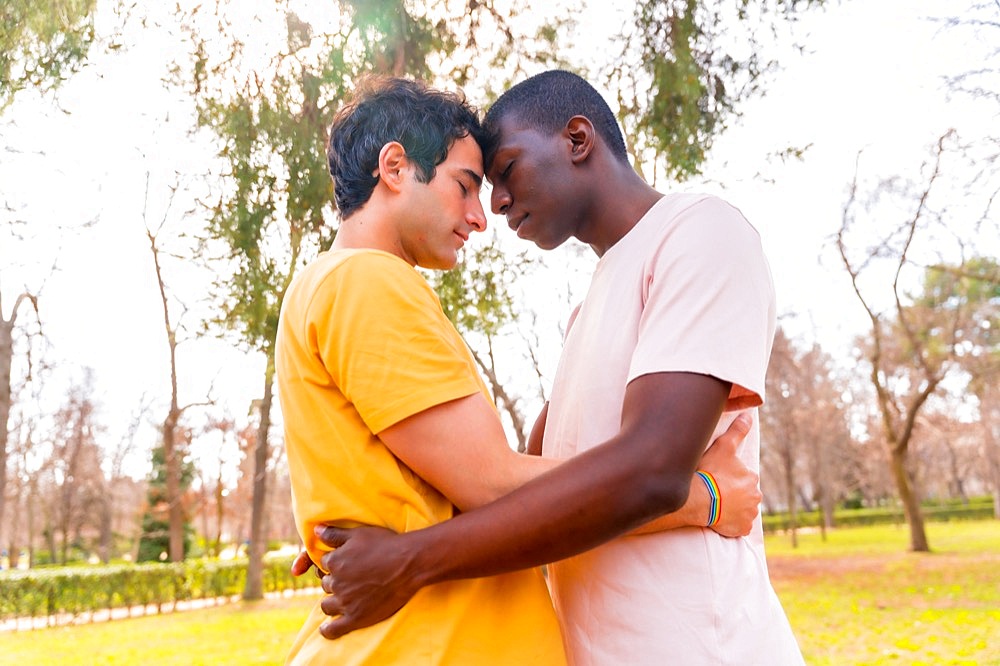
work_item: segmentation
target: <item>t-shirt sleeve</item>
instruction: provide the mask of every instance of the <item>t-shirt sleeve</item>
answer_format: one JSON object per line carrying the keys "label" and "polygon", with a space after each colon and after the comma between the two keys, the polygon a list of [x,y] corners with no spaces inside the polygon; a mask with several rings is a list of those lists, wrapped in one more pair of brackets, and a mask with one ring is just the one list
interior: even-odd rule
{"label": "t-shirt sleeve", "polygon": [[646,267],[644,276],[643,307],[637,345],[630,365],[629,380],[645,374],[672,371],[706,374],[733,383],[727,410],[742,409],[762,405],[766,370],[774,333],[775,301],[772,278],[757,232],[736,209],[720,199],[709,197],[680,212]]}
{"label": "t-shirt sleeve", "polygon": [[406,418],[439,404],[475,393],[481,389],[460,338],[442,311],[439,301],[422,276],[401,260],[377,254],[360,254],[346,261],[326,282],[310,305],[307,318],[311,343],[333,381],[374,434]]}

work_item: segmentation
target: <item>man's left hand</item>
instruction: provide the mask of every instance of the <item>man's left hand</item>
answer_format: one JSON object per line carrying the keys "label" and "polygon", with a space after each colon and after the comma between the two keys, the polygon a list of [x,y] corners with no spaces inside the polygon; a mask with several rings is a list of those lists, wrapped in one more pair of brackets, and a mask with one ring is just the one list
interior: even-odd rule
{"label": "man's left hand", "polygon": [[321,564],[328,573],[322,576],[322,588],[329,595],[321,601],[322,612],[335,618],[320,625],[320,632],[326,639],[336,639],[352,631],[378,623],[396,613],[421,587],[412,572],[415,551],[406,547],[410,540],[406,534],[400,535],[386,529],[374,527],[340,528],[320,525],[315,528],[315,534],[322,542],[333,549],[322,557]]}

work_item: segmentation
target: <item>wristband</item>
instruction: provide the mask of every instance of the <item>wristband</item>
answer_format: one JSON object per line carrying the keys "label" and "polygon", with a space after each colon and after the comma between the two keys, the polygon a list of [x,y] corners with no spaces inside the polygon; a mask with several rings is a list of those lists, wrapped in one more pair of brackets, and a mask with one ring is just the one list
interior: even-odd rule
{"label": "wristband", "polygon": [[717,483],[713,476],[708,472],[699,470],[695,473],[700,477],[707,487],[710,498],[709,520],[707,524],[708,528],[717,525],[721,517],[721,494]]}

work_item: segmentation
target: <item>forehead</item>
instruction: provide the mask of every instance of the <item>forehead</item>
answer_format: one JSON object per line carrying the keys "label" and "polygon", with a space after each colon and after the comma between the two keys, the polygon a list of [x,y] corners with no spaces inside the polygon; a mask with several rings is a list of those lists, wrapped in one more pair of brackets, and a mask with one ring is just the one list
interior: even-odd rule
{"label": "forehead", "polygon": [[516,114],[511,113],[503,117],[496,126],[496,152],[512,146],[518,146],[531,143],[540,133],[538,129],[521,120]]}
{"label": "forehead", "polygon": [[536,153],[549,147],[549,136],[537,128],[521,120],[514,114],[509,114],[500,119],[495,126],[495,133],[491,154],[487,156],[487,168],[492,169],[495,165],[498,157],[508,157],[528,152]]}
{"label": "forehead", "polygon": [[475,139],[470,136],[466,136],[455,140],[449,149],[443,165],[448,168],[463,169],[469,170],[481,175],[483,172],[483,158],[481,150]]}

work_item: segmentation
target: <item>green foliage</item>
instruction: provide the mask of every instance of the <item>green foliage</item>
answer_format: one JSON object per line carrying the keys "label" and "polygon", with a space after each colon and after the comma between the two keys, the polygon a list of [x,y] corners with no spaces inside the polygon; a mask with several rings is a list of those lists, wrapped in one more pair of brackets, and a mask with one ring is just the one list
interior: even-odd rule
{"label": "green foliage", "polygon": [[[149,480],[147,498],[149,507],[142,518],[142,529],[137,556],[137,562],[159,562],[161,554],[169,551],[169,509],[166,484],[166,465],[163,445],[153,448],[152,457],[152,470]],[[195,469],[193,461],[189,458],[182,456],[180,474],[180,489],[182,494],[190,485],[194,477]],[[190,522],[186,520],[183,527],[183,552],[186,557],[190,552],[194,529]],[[174,446],[180,446],[179,440]]]}
{"label": "green foliage", "polygon": [[[0,572],[0,620],[22,617],[40,617],[67,614],[75,617],[107,609],[154,605],[160,608],[181,601],[234,596],[240,593],[245,583],[247,562],[243,560],[225,561],[193,560],[182,563],[121,565],[94,567],[63,567],[40,570]],[[265,560],[264,587],[265,592],[279,592],[317,586],[320,580],[312,574],[296,578],[290,574],[291,557],[274,557]]]}
{"label": "green foliage", "polygon": [[921,329],[921,339],[932,354],[939,356],[947,353],[951,342],[960,365],[972,378],[974,391],[984,380],[988,382],[1000,367],[1000,264],[993,257],[974,257],[958,265],[938,265],[929,267],[925,273],[921,292],[913,297],[912,310],[934,314],[929,317],[931,324]]}
{"label": "green foliage", "polygon": [[712,3],[693,0],[654,0],[635,3],[633,30],[624,35],[625,50],[609,70],[608,81],[619,94],[620,116],[626,128],[634,128],[637,135],[625,137],[637,161],[661,157],[669,177],[681,179],[698,173],[716,136],[722,131],[741,103],[759,91],[764,75],[776,67],[777,63],[764,57],[759,31],[774,36],[783,22],[793,22],[798,8],[822,4],[822,0],[716,0]]}
{"label": "green foliage", "polygon": [[512,286],[517,277],[531,267],[533,263],[526,253],[514,254],[499,248],[495,235],[491,242],[466,251],[458,265],[450,271],[432,273],[429,278],[438,295],[445,313],[460,332],[475,332],[488,336],[495,336],[507,325],[516,319]]}
{"label": "green foliage", "polygon": [[18,91],[28,88],[35,88],[44,91],[54,89],[82,66],[95,39],[94,15],[97,0],[49,0],[42,2],[31,0],[0,0],[0,112],[9,106]]}
{"label": "green foliage", "polygon": [[[924,502],[922,506],[923,515],[926,521],[945,522],[955,520],[980,520],[993,517],[993,505],[991,496],[972,499],[967,504],[957,500],[932,501]],[[834,512],[834,524],[838,527],[853,527],[891,524],[896,525],[906,524],[902,506],[888,506],[886,507],[874,507],[841,509]],[[790,519],[787,513],[764,514],[762,518],[765,533],[785,532],[790,528]],[[804,511],[796,513],[796,523],[798,528],[817,528],[821,525],[822,515],[819,511]]]}

